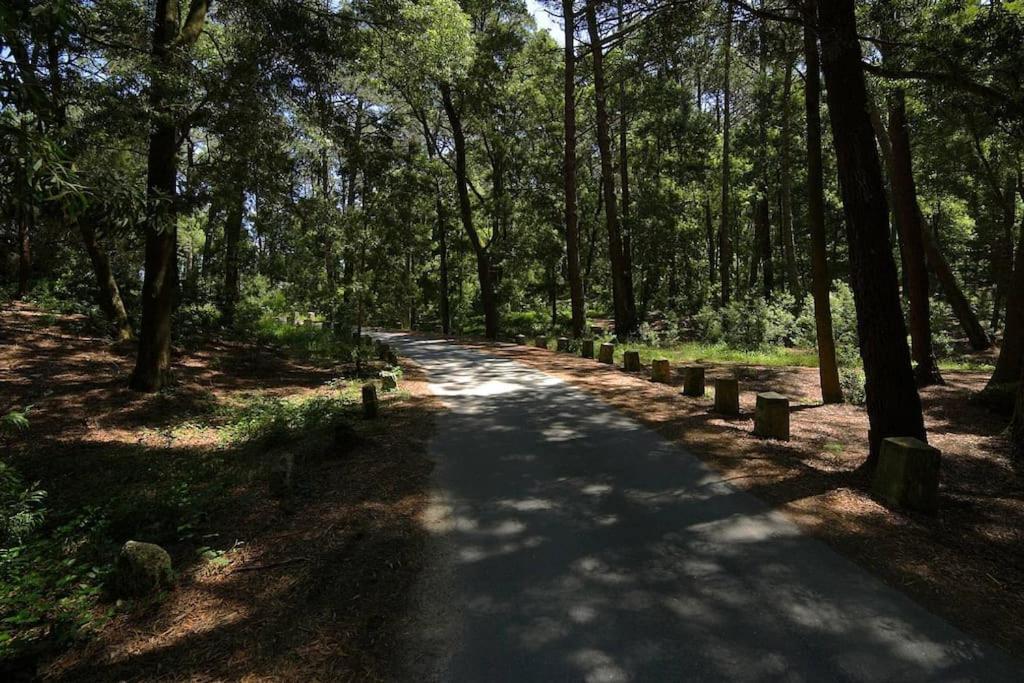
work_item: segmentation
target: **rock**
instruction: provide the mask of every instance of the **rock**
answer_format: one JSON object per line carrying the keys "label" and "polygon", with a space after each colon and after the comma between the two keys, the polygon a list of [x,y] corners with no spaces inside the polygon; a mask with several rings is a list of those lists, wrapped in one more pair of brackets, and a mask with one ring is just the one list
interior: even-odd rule
{"label": "rock", "polygon": [[366,419],[375,419],[378,415],[378,401],[376,387],[373,383],[368,383],[361,388],[362,396],[363,414]]}
{"label": "rock", "polygon": [[583,358],[594,359],[595,355],[595,344],[594,340],[590,339],[591,340],[583,340],[581,346],[581,355]]}
{"label": "rock", "polygon": [[269,481],[269,490],[272,496],[280,498],[286,496],[291,492],[293,485],[294,463],[294,455],[289,453],[281,457],[271,470]]}
{"label": "rock", "polygon": [[130,540],[124,544],[117,558],[112,579],[114,592],[118,597],[131,598],[144,597],[170,587],[174,581],[171,559],[168,553],[158,545]]}
{"label": "rock", "polygon": [[526,343],[526,336],[522,334],[519,334],[515,336],[515,340],[516,344],[521,345],[525,345]]}
{"label": "rock", "polygon": [[694,397],[702,397],[706,394],[705,369],[703,366],[695,365],[688,365],[683,367],[683,374],[684,384],[682,393],[687,396]]}
{"label": "rock", "polygon": [[935,514],[938,508],[938,493],[941,458],[940,451],[915,438],[905,437],[891,437],[883,441],[872,485],[872,493],[887,506]]}
{"label": "rock", "polygon": [[668,359],[660,358],[654,360],[652,364],[652,371],[651,378],[653,382],[669,384],[671,381],[671,369],[670,362]]}
{"label": "rock", "polygon": [[611,343],[604,343],[600,345],[599,358],[599,362],[611,365],[614,363],[614,352],[615,346]]}
{"label": "rock", "polygon": [[731,378],[720,378],[715,380],[715,399],[714,408],[715,412],[726,415],[739,415],[739,383],[737,379]]}
{"label": "rock", "polygon": [[623,368],[626,372],[639,372],[641,369],[639,351],[627,351],[624,353]]}
{"label": "rock", "polygon": [[392,372],[381,372],[382,384],[382,389],[385,391],[392,391],[397,389],[398,385],[398,381],[396,373]]}
{"label": "rock", "polygon": [[569,339],[565,337],[558,337],[556,345],[557,351],[560,353],[569,353]]}
{"label": "rock", "polygon": [[786,396],[773,392],[765,392],[757,395],[756,400],[754,434],[761,437],[788,441],[790,437],[790,417],[789,400]]}
{"label": "rock", "polygon": [[537,336],[534,344],[536,348],[540,348],[547,349],[548,347],[549,341],[550,340],[546,337]]}

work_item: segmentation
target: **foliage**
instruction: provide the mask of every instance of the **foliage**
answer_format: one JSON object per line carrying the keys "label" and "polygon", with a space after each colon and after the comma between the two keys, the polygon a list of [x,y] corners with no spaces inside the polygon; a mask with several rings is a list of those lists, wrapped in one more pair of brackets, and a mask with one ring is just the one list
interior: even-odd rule
{"label": "foliage", "polygon": [[783,293],[770,303],[759,297],[750,297],[734,300],[724,307],[704,306],[693,318],[694,328],[700,338],[710,343],[723,343],[734,348],[745,350],[755,350],[773,346],[792,346],[796,330],[796,320],[791,311],[794,307],[792,297]]}

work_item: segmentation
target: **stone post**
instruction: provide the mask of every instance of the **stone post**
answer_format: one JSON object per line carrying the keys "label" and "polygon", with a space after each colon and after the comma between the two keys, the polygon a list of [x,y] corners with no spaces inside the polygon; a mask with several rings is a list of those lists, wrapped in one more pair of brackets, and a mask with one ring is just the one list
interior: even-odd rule
{"label": "stone post", "polygon": [[623,369],[627,372],[639,372],[641,369],[639,351],[626,351],[624,354]]}
{"label": "stone post", "polygon": [[611,343],[602,343],[600,347],[599,356],[599,362],[610,365],[614,363],[614,352],[615,346]]}
{"label": "stone post", "polygon": [[362,401],[364,417],[368,419],[375,419],[378,415],[378,401],[376,387],[373,383],[367,383],[362,388]]}
{"label": "stone post", "polygon": [[594,359],[595,355],[595,344],[594,340],[591,339],[582,341],[581,356],[588,359]]}
{"label": "stone post", "polygon": [[766,392],[757,394],[756,401],[754,434],[760,437],[788,441],[790,437],[790,415],[789,400],[786,396],[773,392]]}
{"label": "stone post", "polygon": [[683,377],[684,381],[683,394],[692,397],[702,397],[706,394],[705,373],[705,368],[698,365],[688,365],[683,367]]}
{"label": "stone post", "polygon": [[739,415],[739,383],[737,379],[731,378],[720,378],[715,380],[715,401],[714,408],[715,412],[726,415]]}
{"label": "stone post", "polygon": [[652,382],[670,384],[671,382],[671,371],[670,360],[663,358],[653,360],[651,378]]}
{"label": "stone post", "polygon": [[872,493],[887,506],[935,514],[938,508],[938,493],[941,458],[940,451],[914,438],[906,437],[891,437],[883,441],[872,485]]}

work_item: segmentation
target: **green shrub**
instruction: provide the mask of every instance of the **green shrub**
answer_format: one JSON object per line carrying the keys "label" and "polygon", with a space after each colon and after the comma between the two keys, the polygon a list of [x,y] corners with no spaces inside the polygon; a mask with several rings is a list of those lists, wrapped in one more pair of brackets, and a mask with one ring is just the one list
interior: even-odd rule
{"label": "green shrub", "polygon": [[775,345],[792,346],[796,332],[795,318],[792,312],[794,301],[790,295],[781,293],[771,303],[757,296],[734,300],[724,307],[705,305],[693,320],[696,331],[705,343],[715,343],[722,342],[737,349],[756,350]]}

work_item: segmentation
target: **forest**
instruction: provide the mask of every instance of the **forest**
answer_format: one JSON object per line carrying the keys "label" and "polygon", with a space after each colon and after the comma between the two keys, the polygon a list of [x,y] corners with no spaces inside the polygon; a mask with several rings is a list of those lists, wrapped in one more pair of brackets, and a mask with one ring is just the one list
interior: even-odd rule
{"label": "forest", "polygon": [[[220,561],[235,551],[180,533],[183,511],[209,506],[246,478],[232,452],[271,452],[310,429],[329,441],[359,409],[359,383],[381,372],[410,386],[388,399],[397,425],[354,436],[376,469],[361,474],[421,496],[430,470],[417,460],[415,482],[399,461],[373,459],[383,449],[421,452],[438,406],[421,371],[368,346],[366,333],[387,330],[475,345],[554,338],[577,355],[584,342],[615,343],[615,352],[723,368],[756,368],[759,391],[792,381],[803,404],[836,407],[861,426],[841,437],[843,485],[864,494],[890,436],[940,444],[948,487],[978,447],[956,439],[985,438],[985,475],[974,469],[948,534],[976,539],[962,553],[990,556],[979,519],[1024,520],[1024,515],[1024,187],[1024,2],[1017,0],[483,0],[11,0],[0,9],[0,365],[0,653],[15,672],[44,665],[47,678],[132,676],[131,661],[106,668],[79,651],[81,635],[134,616],[103,615],[110,549],[143,533],[143,516],[179,554]],[[979,608],[954,622],[1011,650],[1024,644],[1020,630],[992,635],[982,623],[995,618]],[[124,505],[111,512],[94,499],[106,471],[124,478]],[[378,665],[387,644],[375,640],[347,676],[391,679]],[[62,568],[72,536],[91,552],[81,575]],[[339,669],[253,669],[269,677],[332,678]],[[111,450],[91,465],[78,459],[95,427]],[[1024,570],[1016,568],[982,599],[996,606]],[[403,526],[399,551],[417,557],[420,537]],[[999,538],[1014,557],[1024,551],[1019,529]],[[874,558],[871,570],[905,585],[898,570]],[[411,568],[387,588],[400,595],[414,579]],[[156,498],[174,510],[138,516]],[[1022,604],[992,622],[1009,626]],[[370,616],[344,633],[372,631]],[[43,444],[64,456],[40,460]],[[207,448],[214,460],[183,457]],[[240,670],[208,669],[231,679]],[[878,534],[900,534],[895,521]]]}

